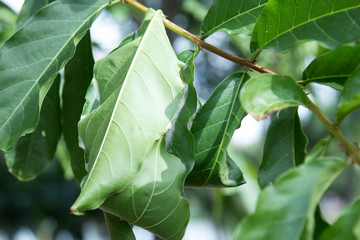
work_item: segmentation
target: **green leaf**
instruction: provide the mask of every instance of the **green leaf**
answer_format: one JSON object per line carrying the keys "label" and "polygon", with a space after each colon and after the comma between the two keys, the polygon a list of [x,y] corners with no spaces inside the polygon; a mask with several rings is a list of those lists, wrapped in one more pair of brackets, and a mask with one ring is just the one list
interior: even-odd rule
{"label": "green leaf", "polygon": [[341,159],[331,158],[318,158],[313,160],[288,171],[275,180],[274,185],[270,185],[261,192],[258,200],[255,213],[244,219],[238,227],[235,239],[251,239],[284,240],[307,239],[312,239],[314,228],[314,215],[318,202],[328,187],[336,177],[348,164]]}
{"label": "green leaf", "polygon": [[254,28],[251,41],[251,51],[255,51],[256,49],[273,47],[280,51],[284,51],[291,47],[296,40],[315,40],[319,41],[326,46],[330,48],[337,48],[343,44],[358,40],[360,37],[360,4],[358,0],[327,1],[319,0],[304,0],[300,1],[294,0],[270,0],[260,15]]}
{"label": "green leaf", "polygon": [[93,68],[94,62],[92,54],[92,48],[91,44],[90,33],[88,32],[79,43],[76,48],[76,52],[74,56],[67,64],[65,68],[65,80],[62,95],[62,112],[63,134],[70,157],[73,171],[75,178],[79,183],[86,174],[84,156],[84,151],[79,147],[78,136],[78,130],[77,125],[80,120],[81,115],[85,101],[85,97],[87,89],[93,77]]}
{"label": "green leaf", "polygon": [[131,227],[128,222],[124,221],[117,217],[109,213],[105,212],[104,211],[104,215],[108,231],[110,238],[110,240],[136,240],[136,239]]}
{"label": "green leaf", "polygon": [[357,201],[343,209],[335,223],[324,231],[319,240],[355,240],[360,239],[360,200]]}
{"label": "green leaf", "polygon": [[336,121],[339,125],[343,119],[350,113],[360,107],[360,66],[359,66],[348,79],[341,94],[341,95],[338,106],[337,119]]}
{"label": "green leaf", "polygon": [[239,95],[240,90],[244,83],[249,77],[246,73],[237,72],[229,76],[220,83],[206,102],[200,109],[195,118],[191,130],[195,139],[195,164],[194,168],[186,180],[186,185],[197,186],[237,186],[245,183],[241,172],[237,165],[233,162],[227,154],[227,148],[233,134],[236,129],[239,125],[245,113],[240,103]]}
{"label": "green leaf", "polygon": [[189,204],[182,193],[185,170],[181,160],[165,151],[165,140],[163,138],[156,142],[144,161],[140,170],[134,178],[131,184],[119,193],[114,195],[107,199],[101,207],[104,210],[127,221],[131,224],[139,226],[159,236],[164,239],[182,239],[190,217]]}
{"label": "green leaf", "polygon": [[325,155],[326,151],[329,146],[330,142],[331,144],[332,137],[328,137],[323,139],[322,139],[317,142],[313,147],[310,152],[306,155],[305,162],[311,161],[311,160],[319,157],[323,157]]}
{"label": "green leaf", "polygon": [[197,111],[198,103],[197,93],[193,84],[194,78],[194,73],[195,67],[193,61],[200,50],[188,50],[183,52],[178,55],[178,59],[185,64],[183,69],[180,74],[183,82],[187,84],[181,104],[182,106],[178,115],[174,120],[172,129],[166,135],[167,144],[169,149],[169,152],[180,158],[186,166],[187,172],[188,173],[192,170],[195,161],[194,158],[195,141],[193,136],[189,129],[192,123],[192,119]]}
{"label": "green leaf", "polygon": [[145,19],[138,31],[137,38],[126,43],[103,59],[95,63],[94,73],[99,85],[100,99],[100,107],[79,122],[79,133],[85,145],[88,162],[88,174],[82,182],[80,195],[70,210],[76,214],[81,214],[85,211],[101,207],[106,211],[132,224],[140,226],[165,238],[181,239],[189,218],[189,208],[188,203],[183,194],[183,185],[185,174],[185,167],[180,159],[166,152],[164,136],[177,112],[183,93],[184,85],[180,78],[177,58],[166,35],[161,16],[161,11],[151,11],[147,14]]}
{"label": "green leaf", "polygon": [[306,151],[306,146],[308,141],[302,129],[301,123],[297,112],[297,108],[287,108],[289,109],[284,109],[274,115],[267,133],[264,148],[262,162],[260,167],[258,176],[259,184],[262,188],[275,180],[277,176],[289,169],[304,162]]}
{"label": "green leaf", "polygon": [[31,180],[37,177],[47,165],[51,161],[53,160],[57,145],[58,142],[61,135],[60,108],[59,88],[60,80],[59,74],[58,77],[46,96],[42,106],[39,124],[34,132],[22,137],[12,149],[6,153],[7,166],[10,172],[20,180],[25,181]]}
{"label": "green leaf", "polygon": [[202,24],[201,28],[202,36],[203,38],[207,37],[215,32],[220,30],[224,30],[231,34],[238,34],[242,33],[248,35],[250,35],[257,19],[263,9],[268,1],[269,0],[215,0],[209,10]]}
{"label": "green leaf", "polygon": [[311,82],[315,82],[329,85],[341,91],[347,79],[360,63],[360,45],[356,47],[344,46],[336,50],[331,51],[315,59],[305,70],[303,74],[303,83],[306,84]]}
{"label": "green leaf", "polygon": [[315,226],[314,229],[314,235],[313,239],[316,240],[317,240],[321,237],[320,236],[325,229],[330,226],[324,219],[324,218],[319,205],[318,205],[315,212],[314,221]]}
{"label": "green leaf", "polygon": [[50,1],[46,0],[25,0],[23,5],[18,15],[15,28],[16,32],[32,15],[44,6]]}
{"label": "green leaf", "polygon": [[3,46],[0,51],[0,149],[7,150],[13,146],[20,137],[35,130],[37,124],[39,120],[39,114],[42,102],[45,96],[53,82],[56,75],[66,62],[74,55],[75,49],[75,44],[80,36],[85,33],[102,9],[107,6],[108,0],[96,0],[92,1],[82,0],[59,0],[44,7],[29,19]]}
{"label": "green leaf", "polygon": [[271,113],[285,108],[298,106],[301,105],[307,106],[308,101],[306,95],[302,89],[292,78],[285,76],[262,74],[251,79],[244,85],[240,95],[243,106],[248,113],[252,115],[255,119],[260,120],[267,117]]}
{"label": "green leaf", "polygon": [[6,5],[0,1],[0,49],[2,45],[13,33],[14,26],[16,21],[17,17],[16,13],[15,13]]}

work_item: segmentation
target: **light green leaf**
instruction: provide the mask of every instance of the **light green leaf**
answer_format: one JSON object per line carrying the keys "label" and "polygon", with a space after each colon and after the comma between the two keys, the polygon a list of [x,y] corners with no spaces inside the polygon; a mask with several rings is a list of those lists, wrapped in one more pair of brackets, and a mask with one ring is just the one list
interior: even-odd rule
{"label": "light green leaf", "polygon": [[347,79],[360,63],[360,45],[356,47],[344,46],[336,50],[331,51],[315,59],[305,70],[303,74],[303,79],[302,83],[306,84],[311,82],[315,82],[329,85],[341,91]]}
{"label": "light green leaf", "polygon": [[260,15],[254,28],[251,41],[251,51],[255,51],[256,49],[273,47],[280,51],[284,51],[291,47],[296,40],[315,40],[319,41],[326,46],[330,48],[336,48],[342,45],[360,39],[360,4],[358,0],[325,1],[323,0],[304,0],[300,1],[294,0],[270,0]]}
{"label": "light green leaf", "polygon": [[313,160],[288,171],[279,177],[274,184],[267,187],[260,194],[255,213],[244,219],[238,227],[235,239],[256,239],[279,240],[287,240],[304,239],[308,240],[312,239],[314,228],[314,215],[318,202],[328,187],[336,177],[348,164],[341,159],[331,158],[318,158]]}
{"label": "light green leaf", "polygon": [[180,74],[183,81],[187,86],[184,92],[184,96],[181,103],[182,106],[178,115],[172,124],[173,126],[171,130],[166,135],[167,144],[169,149],[169,152],[180,158],[184,163],[186,165],[187,173],[191,171],[193,167],[195,162],[194,157],[195,141],[193,136],[189,129],[191,126],[193,118],[197,110],[198,102],[197,93],[193,84],[194,78],[194,73],[195,67],[193,61],[199,50],[188,50],[183,52],[178,55],[178,59],[185,64],[185,65]]}
{"label": "light green leaf", "polygon": [[177,58],[166,35],[161,18],[161,11],[151,11],[147,14],[145,19],[138,31],[138,37],[126,43],[95,64],[94,73],[99,85],[100,99],[100,107],[79,122],[79,133],[85,145],[88,162],[88,174],[83,180],[81,186],[81,193],[71,209],[74,214],[81,214],[85,211],[101,207],[106,211],[132,224],[136,224],[165,238],[181,239],[189,218],[189,208],[187,200],[183,197],[183,185],[186,169],[180,159],[166,152],[164,136],[176,114],[184,91],[184,85],[180,78]]}
{"label": "light green leaf", "polygon": [[59,0],[44,7],[29,19],[3,46],[0,51],[0,149],[7,150],[12,147],[19,138],[24,135],[33,131],[38,123],[41,105],[45,96],[53,82],[56,75],[63,66],[73,55],[75,51],[75,44],[78,37],[85,33],[102,9],[107,6],[108,0],[96,0],[92,1],[82,0]]}
{"label": "light green leaf", "polygon": [[110,238],[110,240],[136,240],[134,233],[132,232],[132,228],[128,222],[124,221],[117,217],[109,213],[105,212],[104,211],[104,215],[108,231]]}
{"label": "light green leaf", "polygon": [[69,152],[72,167],[75,179],[80,183],[82,179],[86,174],[84,156],[84,151],[79,147],[78,136],[78,129],[77,125],[80,120],[81,115],[85,101],[85,95],[88,87],[93,77],[93,67],[94,63],[91,44],[90,33],[88,32],[79,43],[76,48],[76,52],[74,56],[67,64],[65,68],[65,80],[62,93],[62,112],[63,134],[66,145]]}
{"label": "light green leaf", "polygon": [[262,74],[251,79],[244,85],[240,95],[243,106],[248,113],[252,115],[255,119],[260,120],[266,117],[270,114],[285,108],[298,106],[301,105],[307,106],[308,101],[305,93],[302,89],[292,78],[285,76]]}
{"label": "light green leaf", "polygon": [[221,82],[210,97],[198,112],[194,120],[191,130],[195,139],[195,164],[194,168],[186,180],[186,185],[197,186],[237,186],[245,183],[241,172],[237,165],[233,162],[227,154],[227,148],[233,134],[236,129],[239,125],[245,113],[240,103],[239,94],[241,88],[249,77],[246,73],[237,72],[229,76]]}
{"label": "light green leaf", "polygon": [[319,240],[356,240],[360,239],[360,200],[358,200],[352,204],[348,206],[343,210],[341,212],[338,218],[335,223],[324,231]]}
{"label": "light green leaf", "polygon": [[31,180],[37,177],[47,165],[51,161],[53,160],[57,145],[58,142],[61,135],[60,108],[59,88],[60,80],[59,74],[57,78],[49,91],[43,103],[40,118],[39,124],[34,132],[20,138],[15,147],[6,153],[7,166],[10,172],[20,180],[25,181]]}
{"label": "light green leaf", "polygon": [[308,141],[302,129],[301,123],[297,112],[297,108],[290,108],[282,110],[276,114],[273,117],[267,133],[263,153],[263,157],[258,176],[259,184],[262,188],[275,180],[278,175],[291,168],[304,162],[306,151],[306,146]]}
{"label": "light green leaf", "polygon": [[250,35],[257,19],[263,9],[268,1],[269,0],[215,0],[209,10],[202,24],[201,28],[202,36],[203,38],[207,37],[213,33],[220,30],[224,30],[232,34],[237,34],[242,33],[248,35]]}
{"label": "light green leaf", "polygon": [[13,33],[14,26],[16,21],[17,17],[16,13],[15,13],[6,5],[0,1],[0,49],[2,45]]}
{"label": "light green leaf", "polygon": [[350,113],[360,107],[360,66],[359,66],[348,79],[341,94],[341,95],[338,106],[339,106],[337,114],[337,121],[336,119],[337,124],[340,124],[343,119]]}

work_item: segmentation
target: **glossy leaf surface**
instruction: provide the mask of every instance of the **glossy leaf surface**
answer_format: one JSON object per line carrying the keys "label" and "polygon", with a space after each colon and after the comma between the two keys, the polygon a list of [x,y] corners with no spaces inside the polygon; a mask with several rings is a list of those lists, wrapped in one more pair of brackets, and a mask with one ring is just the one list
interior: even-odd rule
{"label": "glossy leaf surface", "polygon": [[251,50],[254,51],[257,49],[273,47],[281,51],[284,51],[291,47],[294,42],[298,40],[316,40],[331,48],[336,48],[342,45],[356,40],[360,38],[360,3],[356,0],[328,1],[318,0],[304,0],[300,1],[294,0],[270,0],[259,17],[254,28],[251,41]]}
{"label": "glossy leaf surface", "polygon": [[250,35],[257,19],[263,9],[268,1],[269,0],[215,0],[211,6],[206,16],[205,17],[201,27],[202,36],[207,37],[213,33],[220,30],[224,30],[232,34],[237,34],[242,33],[248,35]]}
{"label": "glossy leaf surface", "polygon": [[63,135],[70,156],[72,169],[76,180],[80,182],[86,174],[84,156],[84,151],[79,147],[78,136],[78,129],[77,125],[80,120],[81,115],[85,101],[85,95],[88,87],[93,77],[93,70],[94,62],[92,54],[92,48],[91,44],[90,33],[88,32],[79,43],[76,48],[76,52],[74,56],[67,64],[65,68],[65,80],[62,93],[62,111]]}
{"label": "glossy leaf surface", "polygon": [[166,152],[164,136],[177,112],[183,93],[184,85],[180,78],[177,56],[172,49],[166,34],[161,18],[161,12],[150,11],[138,31],[137,37],[132,41],[127,41],[103,59],[95,63],[94,73],[99,85],[100,97],[100,107],[79,122],[79,133],[85,145],[88,162],[88,174],[84,179],[81,186],[81,193],[71,209],[74,214],[81,214],[85,211],[100,207],[115,216],[149,230],[164,238],[175,239],[181,239],[189,218],[189,208],[187,200],[183,197],[183,185],[185,174],[185,167],[180,159]]}
{"label": "glossy leaf surface", "polygon": [[318,202],[328,187],[336,177],[347,165],[343,160],[334,158],[318,158],[313,160],[288,171],[275,180],[274,185],[269,186],[260,193],[255,213],[244,219],[241,223],[237,230],[236,239],[255,239],[284,240],[307,239],[312,239],[314,228],[314,215]]}
{"label": "glossy leaf surface", "polygon": [[35,131],[20,138],[15,147],[6,153],[7,166],[10,172],[20,180],[25,181],[31,180],[37,177],[47,165],[51,161],[53,160],[58,142],[61,135],[60,108],[59,88],[60,80],[60,76],[58,76],[55,82],[49,91],[43,103],[39,123]]}
{"label": "glossy leaf surface", "polygon": [[357,109],[360,107],[360,64],[359,66],[348,79],[341,94],[341,96],[339,102],[339,106],[337,114],[337,123],[340,123],[348,114]]}
{"label": "glossy leaf surface", "polygon": [[109,213],[105,212],[104,211],[104,215],[110,239],[111,240],[136,240],[134,233],[132,232],[132,228],[128,222],[124,221],[117,217]]}
{"label": "glossy leaf surface", "polygon": [[243,106],[248,113],[252,115],[255,119],[260,120],[266,117],[273,112],[286,108],[302,105],[307,106],[307,96],[300,86],[290,77],[266,74],[262,74],[251,79],[244,85],[240,95]]}
{"label": "glossy leaf surface", "polygon": [[246,73],[234,73],[226,78],[219,84],[210,97],[198,112],[194,120],[191,130],[195,139],[195,164],[194,168],[187,178],[186,184],[196,186],[236,186],[245,183],[241,172],[237,165],[233,162],[227,154],[227,148],[233,134],[236,129],[239,125],[245,113],[240,103],[239,94],[241,88],[249,77]]}
{"label": "glossy leaf surface", "polygon": [[355,240],[360,239],[360,200],[357,201],[343,209],[334,224],[325,230],[321,236],[319,240]]}
{"label": "glossy leaf surface", "polygon": [[306,84],[312,82],[323,83],[331,86],[341,91],[347,79],[352,73],[360,63],[360,45],[356,47],[348,46],[344,46],[336,50],[331,51],[317,58],[313,61],[310,64],[305,70],[303,74],[303,80],[302,82]]}
{"label": "glossy leaf surface", "polygon": [[65,62],[73,56],[75,49],[75,40],[89,28],[102,9],[107,6],[108,0],[96,0],[92,1],[82,0],[60,0],[46,6],[39,11],[24,24],[4,45],[0,50],[0,93],[0,140],[0,149],[7,150],[12,147],[19,138],[24,135],[33,131],[38,123],[41,105],[46,94],[51,86],[56,75],[63,66]]}
{"label": "glossy leaf surface", "polygon": [[259,186],[264,187],[275,180],[278,175],[291,168],[303,163],[306,153],[306,146],[308,141],[302,129],[301,123],[297,112],[297,108],[287,108],[289,109],[284,109],[275,114],[268,129],[265,142],[262,161],[258,174]]}

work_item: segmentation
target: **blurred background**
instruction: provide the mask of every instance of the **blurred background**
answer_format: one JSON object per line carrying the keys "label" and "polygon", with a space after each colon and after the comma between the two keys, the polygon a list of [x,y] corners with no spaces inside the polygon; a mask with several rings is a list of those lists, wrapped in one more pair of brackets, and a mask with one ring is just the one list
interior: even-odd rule
{"label": "blurred background", "polygon": [[[101,211],[91,211],[83,217],[70,216],[69,209],[79,193],[79,187],[73,179],[67,161],[68,157],[63,141],[58,146],[56,158],[37,179],[29,182],[20,182],[8,173],[3,155],[0,151],[0,240],[13,239],[17,240],[50,239],[84,239],[91,240],[108,238],[103,216]],[[235,133],[228,150],[230,155],[243,171],[247,184],[236,188],[226,189],[185,189],[191,208],[191,218],[184,240],[230,240],[236,226],[243,217],[253,212],[260,189],[257,183],[257,172],[262,156],[262,147],[270,119],[258,122],[248,115],[242,122],[241,126]],[[91,29],[95,61],[102,58],[118,45],[123,38],[137,29],[142,20],[142,15],[122,4],[117,4],[101,13]],[[314,42],[297,43],[286,54],[280,54],[272,50],[264,50],[258,59],[260,65],[281,74],[290,76],[296,79],[301,79],[302,72],[313,59],[328,50]],[[140,2],[155,9],[161,8],[168,19],[195,34],[200,34],[200,24],[213,0],[145,0]],[[343,172],[329,189],[322,200],[320,206],[326,221],[333,222],[341,209],[360,195],[359,183],[360,179],[360,168],[350,167]],[[206,100],[219,82],[232,72],[244,70],[239,66],[204,50],[196,58],[195,86],[202,101]],[[206,41],[224,50],[241,57],[249,59],[251,55],[249,51],[249,37],[244,35],[232,36],[220,31],[206,39]],[[24,0],[2,0],[0,4],[0,47],[13,33],[13,28],[17,14],[21,8]],[[312,84],[307,89],[310,96],[328,116],[331,120],[335,120],[336,110],[333,106],[337,104],[339,93],[324,85]],[[319,140],[328,136],[327,131],[317,119],[305,108],[300,108],[299,112],[304,130],[309,139],[308,151]],[[356,111],[344,120],[342,127],[344,135],[356,143],[360,141],[360,111]],[[169,37],[177,54],[185,50],[195,48],[193,43],[168,31]],[[135,227],[136,238],[141,240],[156,239],[152,234]],[[343,157],[343,153],[334,141],[329,148],[328,155]],[[258,73],[250,72],[251,76]]]}

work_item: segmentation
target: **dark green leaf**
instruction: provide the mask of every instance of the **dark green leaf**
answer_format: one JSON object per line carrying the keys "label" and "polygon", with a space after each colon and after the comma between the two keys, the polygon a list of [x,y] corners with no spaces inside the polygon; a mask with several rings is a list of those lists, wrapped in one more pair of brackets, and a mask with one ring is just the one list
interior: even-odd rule
{"label": "dark green leaf", "polygon": [[257,19],[263,9],[268,1],[269,0],[215,0],[209,10],[203,22],[201,27],[202,37],[207,37],[213,33],[220,30],[224,30],[232,34],[237,34],[241,33],[245,34],[250,35]]}
{"label": "dark green leaf", "polygon": [[339,106],[337,114],[337,118],[336,122],[339,124],[348,114],[357,109],[360,107],[360,66],[359,66],[348,79],[341,94],[341,95],[338,106]]}
{"label": "dark green leaf", "polygon": [[65,68],[65,81],[62,94],[62,110],[63,134],[70,157],[73,171],[75,178],[79,183],[86,174],[84,156],[84,151],[79,147],[78,136],[78,130],[77,125],[80,120],[81,115],[85,101],[85,95],[88,87],[93,77],[93,67],[94,63],[91,44],[90,33],[88,32],[79,43],[76,48],[76,52],[74,56],[67,64]]}
{"label": "dark green leaf", "polygon": [[274,47],[280,51],[284,51],[291,47],[296,40],[316,40],[331,48],[336,48],[344,44],[360,39],[360,4],[358,0],[325,1],[323,0],[304,0],[300,1],[294,0],[270,0],[260,15],[254,28],[251,41],[251,51],[262,48]]}
{"label": "dark green leaf", "polygon": [[168,147],[170,152],[181,159],[185,164],[187,169],[187,173],[191,171],[194,165],[194,153],[195,143],[194,138],[192,134],[189,129],[191,126],[192,120],[197,110],[198,101],[197,94],[193,84],[194,78],[194,73],[195,67],[193,62],[195,57],[198,53],[198,51],[188,50],[183,52],[178,55],[178,59],[185,64],[184,68],[181,72],[181,77],[183,81],[187,84],[181,104],[183,105],[176,119],[174,120],[172,129],[166,135]]}
{"label": "dark green leaf", "polygon": [[259,184],[262,188],[271,183],[276,179],[278,175],[291,168],[304,162],[306,146],[308,141],[302,129],[301,123],[297,112],[297,108],[287,108],[289,109],[284,109],[274,115],[267,133],[264,148],[262,162],[260,167],[258,176]]}
{"label": "dark green leaf", "polygon": [[19,179],[24,181],[33,179],[38,176],[41,172],[54,157],[58,141],[61,135],[60,108],[59,89],[60,77],[59,75],[50,89],[43,103],[40,118],[39,124],[34,132],[23,137],[17,142],[16,146],[6,153],[7,164],[9,171]]}
{"label": "dark green leaf", "polygon": [[63,66],[73,55],[75,51],[75,45],[78,37],[85,33],[102,9],[107,6],[108,0],[59,0],[51,4],[47,5],[30,18],[6,43],[0,50],[0,93],[0,132],[0,149],[7,150],[13,146],[20,137],[35,130],[37,124],[39,120],[39,114],[42,102],[45,96],[52,84],[57,73]]}
{"label": "dark green leaf", "polygon": [[100,106],[79,122],[79,132],[86,148],[86,153],[88,161],[88,174],[82,182],[80,195],[71,209],[73,213],[81,215],[84,211],[100,207],[106,211],[132,224],[140,226],[164,238],[181,239],[184,233],[189,217],[189,205],[183,194],[183,185],[186,169],[180,159],[166,152],[164,136],[168,129],[178,110],[184,89],[184,85],[180,78],[178,60],[167,37],[161,17],[161,11],[148,11],[144,21],[138,31],[137,38],[126,43],[103,59],[95,63],[94,73],[99,85],[100,99]]}
{"label": "dark green leaf", "polygon": [[136,240],[134,233],[132,232],[132,228],[128,222],[122,220],[118,217],[106,212],[104,212],[104,215],[108,231],[110,238],[110,240]]}
{"label": "dark green leaf", "polygon": [[315,212],[315,216],[314,220],[315,225],[314,234],[313,240],[317,240],[321,237],[320,236],[325,229],[330,226],[326,221],[325,221],[320,208],[319,205],[318,205]]}
{"label": "dark green leaf", "polygon": [[251,79],[246,83],[241,91],[241,101],[245,110],[255,118],[255,119],[260,120],[266,117],[273,112],[278,111],[284,108],[292,107],[302,105],[306,106],[308,102],[306,94],[302,89],[292,78],[285,76],[262,74]]}
{"label": "dark green leaf", "polygon": [[195,118],[191,130],[195,139],[195,164],[194,168],[186,180],[187,184],[193,186],[237,186],[245,182],[240,170],[227,154],[227,148],[233,134],[236,129],[239,125],[245,113],[240,103],[239,95],[241,87],[249,77],[246,73],[234,73],[221,82],[207,101],[200,109]]}
{"label": "dark green leaf", "polygon": [[305,70],[303,74],[303,83],[315,82],[329,85],[337,89],[343,90],[342,89],[347,79],[360,63],[360,45],[356,47],[344,46],[336,50],[331,51],[315,59]]}
{"label": "dark green leaf", "polygon": [[348,164],[341,159],[331,158],[318,158],[313,160],[288,171],[279,177],[274,184],[267,187],[260,193],[255,213],[244,219],[241,223],[237,230],[236,239],[256,239],[279,240],[291,240],[300,239],[301,235],[303,239],[312,239],[314,228],[314,215],[318,202],[328,187],[336,177]]}
{"label": "dark green leaf", "polygon": [[345,208],[340,214],[338,218],[334,224],[325,230],[321,236],[320,240],[356,240],[360,239],[360,200],[357,201]]}

